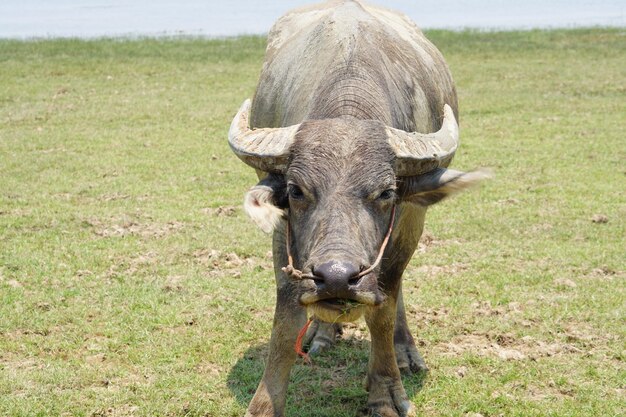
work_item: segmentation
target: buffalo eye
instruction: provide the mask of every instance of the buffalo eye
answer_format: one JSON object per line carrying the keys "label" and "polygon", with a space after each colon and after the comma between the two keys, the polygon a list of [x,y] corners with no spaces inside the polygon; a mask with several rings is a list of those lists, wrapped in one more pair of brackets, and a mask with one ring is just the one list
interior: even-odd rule
{"label": "buffalo eye", "polygon": [[296,200],[300,200],[304,198],[304,194],[301,188],[297,185],[293,184],[288,184],[288,189],[289,197]]}
{"label": "buffalo eye", "polygon": [[384,191],[378,196],[378,200],[385,201],[393,199],[395,196],[395,190],[391,189],[388,189]]}

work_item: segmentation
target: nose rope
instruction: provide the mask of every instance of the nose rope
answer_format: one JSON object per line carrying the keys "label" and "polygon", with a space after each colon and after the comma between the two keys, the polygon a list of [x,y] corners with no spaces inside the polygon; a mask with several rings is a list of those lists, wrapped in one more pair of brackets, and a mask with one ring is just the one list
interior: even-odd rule
{"label": "nose rope", "polygon": [[368,274],[374,270],[378,265],[381,261],[385,250],[388,243],[393,230],[393,227],[395,219],[396,205],[393,205],[392,209],[391,218],[388,230],[386,235],[382,243],[377,257],[374,263],[368,268],[360,272],[356,277],[359,278]]}
{"label": "nose rope", "polygon": [[291,230],[289,220],[287,220],[286,241],[286,247],[288,259],[288,265],[282,268],[282,271],[292,278],[299,280],[306,278],[312,279],[315,278],[312,274],[305,274],[300,270],[294,268],[293,262],[293,258],[291,252],[291,238],[290,240]]}
{"label": "nose rope", "polygon": [[[282,271],[292,278],[299,280],[307,278],[312,279],[317,278],[312,274],[306,274],[294,267],[292,254],[291,253],[291,229],[289,221],[287,219],[286,242],[286,247],[288,259],[288,265],[282,268]],[[381,261],[386,247],[392,234],[396,211],[396,204],[392,208],[391,217],[389,227],[385,237],[382,243],[377,257],[375,261],[372,265],[355,276],[355,278],[360,278],[372,272],[378,265]]]}
{"label": "nose rope", "polygon": [[[288,260],[288,265],[281,269],[291,278],[300,280],[306,278],[312,279],[316,277],[311,274],[305,274],[300,270],[294,268],[293,263],[293,258],[291,252],[290,230],[291,230],[289,222],[287,220],[286,241],[286,245]],[[382,243],[377,257],[374,263],[368,268],[360,272],[355,278],[359,278],[366,275],[374,270],[378,265],[382,259],[386,247],[392,233],[395,219],[396,205],[393,205],[389,227],[385,237]],[[310,356],[303,349],[303,339],[309,326],[312,322],[314,320],[310,317],[298,333],[294,348],[298,356],[302,357],[307,364],[311,364]]]}

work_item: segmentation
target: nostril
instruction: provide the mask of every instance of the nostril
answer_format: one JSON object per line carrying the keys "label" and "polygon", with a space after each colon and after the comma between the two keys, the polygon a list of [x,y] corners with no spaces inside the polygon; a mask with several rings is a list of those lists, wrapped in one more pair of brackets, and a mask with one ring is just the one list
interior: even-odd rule
{"label": "nostril", "polygon": [[350,279],[349,277],[348,283],[350,286],[354,286],[358,285],[361,280],[362,277],[363,279],[363,275],[361,275],[366,268],[365,265],[360,265],[358,269],[358,273],[355,273]]}
{"label": "nostril", "polygon": [[324,284],[325,280],[323,277],[315,276],[317,275],[312,275],[311,277],[317,286],[320,286]]}
{"label": "nostril", "polygon": [[325,283],[325,277],[321,275],[316,271],[314,267],[311,267],[311,271],[310,278],[314,281],[315,285],[319,288],[323,287]]}
{"label": "nostril", "polygon": [[362,277],[358,275],[356,275],[348,279],[348,285],[353,286],[357,286],[360,281]]}

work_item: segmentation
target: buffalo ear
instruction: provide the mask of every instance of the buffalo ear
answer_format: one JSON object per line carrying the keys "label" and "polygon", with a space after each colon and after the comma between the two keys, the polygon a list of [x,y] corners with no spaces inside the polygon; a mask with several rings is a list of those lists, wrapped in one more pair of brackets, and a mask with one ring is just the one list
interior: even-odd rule
{"label": "buffalo ear", "polygon": [[258,227],[266,233],[271,233],[276,227],[284,216],[288,205],[288,200],[286,192],[286,184],[283,176],[276,174],[270,174],[247,192],[244,198],[244,209]]}
{"label": "buffalo ear", "polygon": [[399,192],[401,200],[424,206],[428,206],[437,203],[445,198],[476,185],[483,180],[493,177],[490,169],[478,169],[474,171],[466,172],[439,168],[424,174],[411,177],[404,177],[400,179]]}

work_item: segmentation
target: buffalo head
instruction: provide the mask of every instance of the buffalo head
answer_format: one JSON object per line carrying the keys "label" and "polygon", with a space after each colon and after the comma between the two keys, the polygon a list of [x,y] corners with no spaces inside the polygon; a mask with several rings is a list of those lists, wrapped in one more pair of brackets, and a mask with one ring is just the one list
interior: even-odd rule
{"label": "buffalo head", "polygon": [[[283,218],[287,221],[285,233],[289,235],[289,253],[293,255],[293,265],[302,272],[300,302],[311,309],[317,318],[327,321],[351,321],[359,317],[366,307],[379,305],[384,299],[384,264],[372,268],[383,249],[383,242],[394,221],[395,207],[401,203],[429,206],[485,177],[483,170],[466,173],[446,169],[458,145],[458,128],[452,109],[446,104],[441,128],[436,133],[426,134],[407,132],[385,126],[382,122],[348,117],[306,121],[298,125],[282,128],[248,129],[248,116],[250,101],[246,101],[233,121],[229,134],[229,145],[243,162],[269,174],[246,194],[245,210],[264,231],[269,232],[278,226]],[[395,249],[392,243],[384,257],[392,257]]]}

